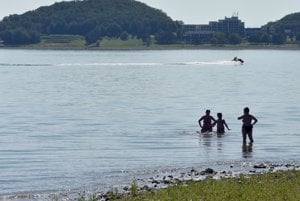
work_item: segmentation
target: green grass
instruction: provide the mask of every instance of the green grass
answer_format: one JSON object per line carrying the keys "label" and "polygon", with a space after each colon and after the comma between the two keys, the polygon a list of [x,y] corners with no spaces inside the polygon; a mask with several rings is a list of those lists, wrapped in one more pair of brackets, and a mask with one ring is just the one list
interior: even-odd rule
{"label": "green grass", "polygon": [[144,46],[144,44],[142,40],[134,38],[133,39],[129,39],[124,41],[120,39],[114,39],[104,38],[100,43],[100,48],[125,48],[140,47]]}
{"label": "green grass", "polygon": [[141,192],[135,196],[129,195],[124,195],[117,199],[112,199],[119,201],[300,201],[300,171],[288,171],[286,172],[269,173],[258,175],[254,175],[248,178],[248,176],[242,175],[238,178],[232,178],[226,179],[224,178],[220,180],[207,179],[199,182],[190,182],[187,184],[178,184],[169,188],[151,192]]}
{"label": "green grass", "polygon": [[29,48],[46,49],[83,49],[85,46],[85,41],[84,37],[80,36],[72,35],[46,35],[48,36],[42,36],[41,38],[41,43],[25,46]]}

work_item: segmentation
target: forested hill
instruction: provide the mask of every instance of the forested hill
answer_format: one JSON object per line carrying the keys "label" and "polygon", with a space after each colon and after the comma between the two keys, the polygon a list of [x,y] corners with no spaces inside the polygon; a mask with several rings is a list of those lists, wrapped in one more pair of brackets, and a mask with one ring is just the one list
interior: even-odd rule
{"label": "forested hill", "polygon": [[300,12],[296,12],[298,13],[295,13],[287,15],[281,19],[277,21],[273,22],[271,22],[264,26],[270,27],[277,28],[275,29],[280,30],[282,31],[286,29],[292,30],[294,32],[292,33],[300,34]]}
{"label": "forested hill", "polygon": [[4,18],[0,23],[0,38],[5,44],[12,45],[38,43],[40,35],[51,35],[55,34],[68,35],[80,35],[85,37],[87,43],[93,43],[104,37],[123,37],[134,36],[146,40],[152,35],[160,36],[162,43],[167,43],[172,41],[165,41],[162,39],[170,40],[175,37],[170,37],[170,35],[175,36],[177,29],[176,23],[162,11],[148,6],[146,4],[132,0],[76,0],[72,1],[56,3],[50,6],[41,7],[33,11],[27,12],[21,15],[11,15]]}

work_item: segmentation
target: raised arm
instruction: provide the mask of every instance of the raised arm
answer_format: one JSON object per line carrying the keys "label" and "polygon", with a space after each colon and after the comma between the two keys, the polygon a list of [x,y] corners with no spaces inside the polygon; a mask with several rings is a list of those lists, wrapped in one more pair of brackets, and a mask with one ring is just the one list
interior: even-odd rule
{"label": "raised arm", "polygon": [[236,119],[240,120],[244,118],[244,115],[241,116]]}

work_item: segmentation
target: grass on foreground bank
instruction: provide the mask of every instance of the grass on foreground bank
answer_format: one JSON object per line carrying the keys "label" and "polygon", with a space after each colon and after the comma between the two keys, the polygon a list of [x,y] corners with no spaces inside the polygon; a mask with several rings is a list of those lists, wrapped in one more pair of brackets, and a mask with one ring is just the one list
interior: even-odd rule
{"label": "grass on foreground bank", "polygon": [[[246,175],[242,175],[238,178],[224,178],[220,180],[207,179],[203,181],[197,182],[192,181],[187,184],[180,184],[163,189],[152,191],[138,192],[136,186],[132,189],[129,195],[118,196],[110,193],[110,200],[121,201],[256,201],[300,201],[300,171],[283,171],[285,172],[270,173],[254,175],[249,177]],[[89,201],[97,200],[97,196],[95,196],[85,199],[80,200],[91,200]]]}

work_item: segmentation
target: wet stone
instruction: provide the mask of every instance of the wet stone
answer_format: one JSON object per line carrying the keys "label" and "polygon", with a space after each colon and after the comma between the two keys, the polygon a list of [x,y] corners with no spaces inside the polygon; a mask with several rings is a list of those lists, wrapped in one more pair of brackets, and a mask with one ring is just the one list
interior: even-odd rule
{"label": "wet stone", "polygon": [[268,167],[264,164],[257,164],[259,165],[254,165],[254,168],[259,169],[264,169]]}
{"label": "wet stone", "polygon": [[124,187],[123,188],[124,191],[129,191],[129,187],[126,186]]}
{"label": "wet stone", "polygon": [[171,175],[167,176],[171,179],[175,178]]}
{"label": "wet stone", "polygon": [[212,168],[208,168],[206,169],[199,174],[203,175],[210,174],[214,174],[215,172]]}

